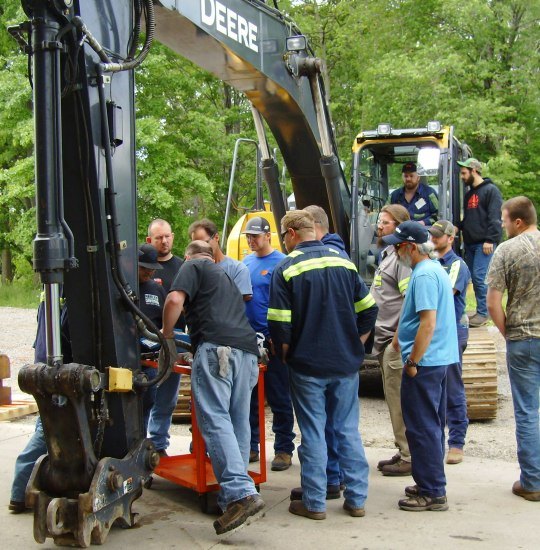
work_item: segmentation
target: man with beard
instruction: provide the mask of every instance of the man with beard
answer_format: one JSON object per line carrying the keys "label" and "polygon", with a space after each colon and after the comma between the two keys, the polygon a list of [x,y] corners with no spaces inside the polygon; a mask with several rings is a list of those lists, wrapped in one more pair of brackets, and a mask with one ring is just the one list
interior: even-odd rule
{"label": "man with beard", "polygon": [[389,201],[390,204],[399,204],[406,208],[409,214],[410,219],[428,226],[433,224],[437,219],[439,204],[438,196],[432,188],[420,182],[420,177],[417,172],[417,165],[413,162],[407,162],[402,167],[402,171],[403,187],[392,192]]}
{"label": "man with beard", "polygon": [[477,305],[476,312],[470,319],[470,327],[476,327],[484,325],[489,320],[486,302],[487,287],[485,280],[489,265],[496,246],[500,243],[502,235],[501,216],[502,195],[491,179],[482,177],[482,165],[476,158],[470,158],[463,162],[457,162],[461,167],[460,175],[463,183],[470,188],[465,195],[463,220],[458,224],[458,228],[461,230],[465,247],[465,260],[471,273]]}
{"label": "man with beard", "polygon": [[469,329],[467,316],[465,312],[467,288],[470,280],[470,272],[465,262],[454,251],[452,247],[455,236],[455,230],[453,224],[446,220],[438,220],[429,230],[433,244],[438,255],[438,260],[448,274],[453,286],[455,313],[458,339],[460,362],[447,370],[447,421],[449,432],[448,443],[449,447],[446,464],[457,464],[463,461],[463,449],[468,425],[467,406],[464,386],[462,376],[462,356],[467,346]]}
{"label": "man with beard", "polygon": [[[491,317],[506,341],[507,353],[507,362],[514,407],[516,426],[517,452],[521,472],[520,479],[513,484],[512,493],[529,501],[540,501],[540,436],[539,413],[540,381],[540,300],[538,291],[540,282],[540,233],[537,227],[537,215],[532,201],[523,195],[507,200],[502,206],[502,219],[508,238],[495,252],[487,277],[488,290],[487,302]],[[503,308],[503,293],[508,292],[506,312]]]}
{"label": "man with beard", "polygon": [[398,335],[404,367],[401,389],[402,410],[412,462],[412,475],[416,484],[405,489],[406,498],[399,501],[399,508],[408,511],[443,511],[448,509],[444,468],[444,437],[446,402],[446,372],[449,366],[453,367],[459,360],[452,287],[448,276],[440,264],[432,258],[434,246],[430,241],[427,229],[417,222],[407,221],[398,226],[393,234],[382,238],[385,243],[394,245],[399,259],[403,264],[413,268],[399,322]]}
{"label": "man with beard", "polygon": [[[265,337],[264,345],[268,354],[268,362],[265,377],[265,391],[267,400],[273,415],[272,429],[275,435],[274,449],[276,453],[271,465],[272,471],[284,471],[290,467],[294,448],[294,417],[289,387],[287,368],[273,351],[267,319],[271,277],[276,266],[285,256],[282,252],[273,248],[271,242],[271,231],[269,222],[263,217],[257,216],[247,222],[244,233],[252,253],[242,261],[249,271],[253,293],[252,299],[246,302],[246,314],[253,329]],[[251,433],[250,463],[259,460],[259,419],[258,386],[252,391],[250,417]]]}
{"label": "man with beard", "polygon": [[[381,253],[381,258],[370,291],[379,308],[374,334],[373,354],[377,355],[381,368],[384,392],[391,419],[395,445],[399,451],[390,459],[378,461],[378,468],[384,476],[405,476],[411,474],[411,459],[402,413],[400,392],[403,367],[397,339],[397,331],[400,313],[412,270],[398,261],[398,257],[393,246],[386,246]],[[377,227],[379,246],[384,246],[383,237],[392,234],[398,225],[410,219],[407,210],[401,205],[395,204],[383,206],[379,215]]]}
{"label": "man with beard", "polygon": [[[167,456],[166,450],[169,445],[170,436],[169,431],[173,413],[177,404],[180,381],[180,374],[172,372],[169,376],[156,390],[154,402],[150,414],[148,425],[149,436],[152,440],[160,456]],[[183,263],[182,259],[172,253],[174,241],[174,234],[169,223],[162,219],[155,219],[149,224],[146,242],[150,244],[157,250],[157,260],[160,266],[159,277],[154,280],[162,284],[164,291],[168,293],[174,279]],[[175,327],[181,330],[185,330],[185,319],[180,315]]]}

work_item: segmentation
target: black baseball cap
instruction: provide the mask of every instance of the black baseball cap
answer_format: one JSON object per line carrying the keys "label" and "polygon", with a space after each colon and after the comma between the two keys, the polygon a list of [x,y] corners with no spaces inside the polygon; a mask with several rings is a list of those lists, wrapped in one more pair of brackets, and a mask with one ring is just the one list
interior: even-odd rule
{"label": "black baseball cap", "polygon": [[157,250],[150,244],[145,243],[145,244],[140,245],[139,250],[138,265],[145,268],[154,270],[158,270],[163,269],[158,260]]}
{"label": "black baseball cap", "polygon": [[262,217],[258,216],[250,219],[247,223],[245,228],[243,232],[245,234],[265,234],[270,232],[270,225],[268,221]]}
{"label": "black baseball cap", "polygon": [[422,244],[428,241],[429,237],[428,231],[424,225],[414,221],[405,221],[397,227],[392,235],[382,237],[382,239],[385,244],[392,245],[404,242],[409,242],[418,244]]}
{"label": "black baseball cap", "polygon": [[402,167],[402,173],[410,173],[417,172],[417,165],[413,162],[406,162]]}

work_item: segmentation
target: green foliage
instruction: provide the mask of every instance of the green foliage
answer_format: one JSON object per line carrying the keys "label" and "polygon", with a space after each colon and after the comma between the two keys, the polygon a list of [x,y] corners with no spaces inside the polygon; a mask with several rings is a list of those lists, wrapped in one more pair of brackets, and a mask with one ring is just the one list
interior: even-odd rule
{"label": "green foliage", "polygon": [[32,309],[37,309],[39,303],[41,290],[39,286],[32,284],[33,279],[32,278],[25,280],[21,280],[8,284],[0,284],[0,305],[3,307],[14,307]]}
{"label": "green foliage", "polygon": [[[540,44],[540,3],[521,0],[301,0],[280,0],[279,7],[294,19],[307,36],[316,54],[326,60],[328,71],[327,90],[341,156],[347,163],[353,138],[359,131],[374,128],[379,122],[390,122],[395,127],[419,126],[434,118],[454,126],[458,137],[469,144],[506,197],[525,193],[540,207]],[[234,143],[238,137],[255,137],[249,104],[244,96],[156,42],[136,75],[137,157],[139,239],[145,238],[147,224],[156,216],[170,220],[176,235],[176,253],[180,253],[187,241],[186,228],[197,217],[208,216],[222,226]],[[27,60],[8,33],[0,31],[0,250],[10,248],[17,277],[31,278],[31,252],[35,221],[33,190],[33,133],[31,91],[27,77]],[[253,149],[243,146],[239,159],[233,217],[253,205],[255,173]],[[5,0],[0,7],[0,28],[25,20],[19,0]]]}

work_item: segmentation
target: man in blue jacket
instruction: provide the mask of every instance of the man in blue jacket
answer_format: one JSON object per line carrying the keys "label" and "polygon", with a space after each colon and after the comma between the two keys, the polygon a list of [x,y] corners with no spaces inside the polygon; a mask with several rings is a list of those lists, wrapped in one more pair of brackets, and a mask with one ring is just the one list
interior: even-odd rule
{"label": "man in blue jacket", "polygon": [[344,494],[344,510],[353,517],[363,517],[367,491],[368,466],[358,428],[359,417],[358,394],[358,371],[364,356],[363,343],[374,326],[378,309],[366,286],[359,277],[356,268],[343,251],[333,245],[326,245],[316,239],[313,216],[302,210],[288,212],[281,221],[282,238],[289,254],[276,268],[272,277],[268,315],[270,333],[276,350],[289,368],[291,395],[299,427],[302,434],[302,442],[298,450],[301,467],[302,500],[291,500],[289,511],[293,514],[316,520],[326,519],[327,466],[327,446],[325,438],[326,412],[330,411],[339,452],[339,465],[346,488]]}

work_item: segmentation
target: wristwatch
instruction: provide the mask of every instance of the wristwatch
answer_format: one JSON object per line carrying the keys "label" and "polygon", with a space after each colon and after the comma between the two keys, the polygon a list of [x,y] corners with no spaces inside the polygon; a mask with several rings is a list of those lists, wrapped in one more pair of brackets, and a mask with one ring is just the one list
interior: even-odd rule
{"label": "wristwatch", "polygon": [[414,368],[418,368],[418,363],[412,360],[409,355],[405,362],[405,367]]}

